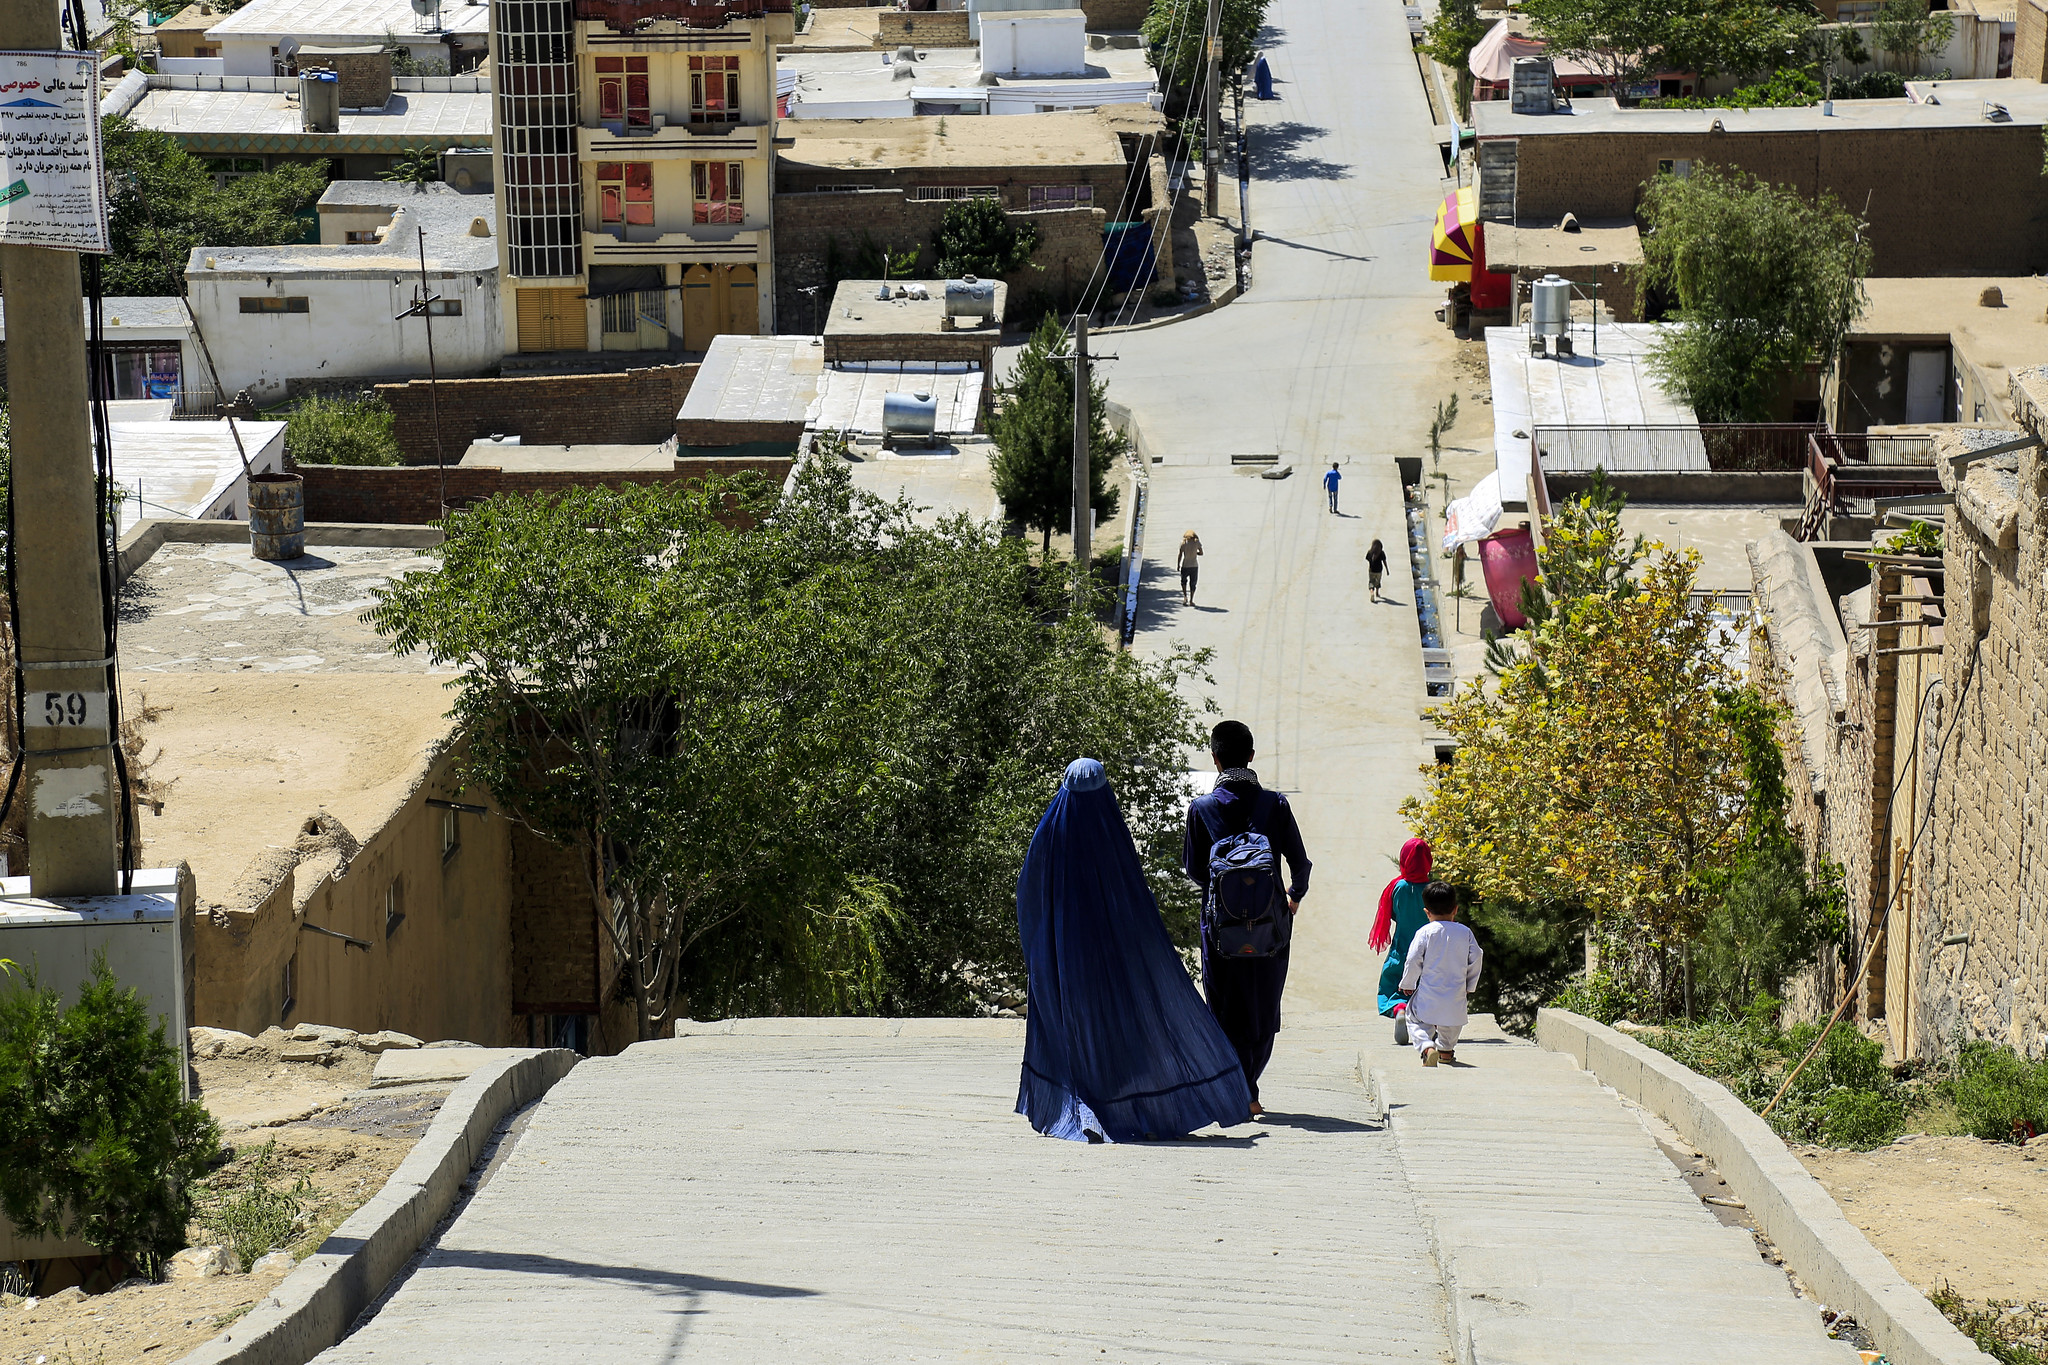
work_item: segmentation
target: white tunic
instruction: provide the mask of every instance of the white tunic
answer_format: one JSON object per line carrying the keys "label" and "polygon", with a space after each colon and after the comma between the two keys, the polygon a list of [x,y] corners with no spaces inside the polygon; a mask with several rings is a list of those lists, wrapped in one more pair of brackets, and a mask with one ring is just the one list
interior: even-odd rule
{"label": "white tunic", "polygon": [[1469,927],[1454,920],[1431,920],[1415,933],[1406,955],[1401,990],[1413,993],[1408,1012],[1415,1018],[1432,1024],[1461,1025],[1467,1021],[1466,997],[1479,981],[1483,953]]}

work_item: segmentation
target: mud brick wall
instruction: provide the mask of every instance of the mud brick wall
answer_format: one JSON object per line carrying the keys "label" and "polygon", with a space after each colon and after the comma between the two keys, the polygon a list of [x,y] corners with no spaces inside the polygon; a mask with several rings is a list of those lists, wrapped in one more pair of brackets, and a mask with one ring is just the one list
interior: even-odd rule
{"label": "mud brick wall", "polygon": [[597,1012],[597,926],[590,889],[573,850],[550,842],[522,825],[512,826],[510,854],[511,915],[510,920],[511,992],[515,1014]]}
{"label": "mud brick wall", "polygon": [[[1629,217],[1640,203],[1642,184],[1657,173],[1659,161],[1684,159],[1734,168],[1807,194],[1823,188],[1858,215],[1867,212],[1874,254],[1873,276],[2030,275],[2048,269],[2048,178],[2041,175],[2041,127],[2020,122],[1941,128],[1836,128],[1823,131],[1743,132],[1741,112],[1725,112],[1726,133],[1591,132],[1532,135],[1517,139],[1516,210],[1519,217],[1553,221],[1570,211],[1582,219]],[[1952,214],[1929,212],[1929,205],[1971,205],[1966,231]]]}
{"label": "mud brick wall", "polygon": [[[945,201],[908,201],[900,188],[844,193],[777,193],[774,242],[778,324],[783,331],[801,334],[813,328],[812,304],[802,288],[817,285],[820,310],[830,299],[827,259],[835,238],[842,270],[849,273],[864,230],[879,243],[901,251],[916,243],[925,247],[911,276],[929,278],[936,259],[929,247],[946,208]],[[1032,180],[1004,190],[1013,219],[1037,226],[1040,242],[1028,266],[1005,277],[1010,315],[1016,316],[1040,293],[1064,296],[1084,288],[1101,255],[1106,214],[1099,208],[1017,211],[1026,198],[1025,183],[1081,183],[1095,168],[1031,171]],[[1097,187],[1097,200],[1115,204],[1122,182],[1122,168],[1115,168],[1108,189]],[[963,183],[996,183],[970,175]]]}
{"label": "mud brick wall", "polygon": [[892,10],[884,10],[878,17],[879,32],[877,46],[887,51],[906,44],[922,47],[971,47],[967,14],[965,10],[917,12]]}
{"label": "mud brick wall", "polygon": [[[496,434],[517,435],[528,445],[633,444],[662,442],[673,436],[675,419],[699,367],[689,364],[588,375],[551,375],[509,378],[442,380],[438,387],[439,422],[446,461],[457,462],[473,441]],[[377,393],[393,411],[401,458],[410,466],[436,463],[432,384],[422,379],[377,386]]]}
{"label": "mud brick wall", "polygon": [[1086,19],[1086,27],[1091,32],[1135,30],[1141,27],[1150,9],[1150,0],[1080,0]]}
{"label": "mud brick wall", "polygon": [[2011,74],[2016,81],[2037,82],[2048,81],[2048,5],[2041,0],[2017,0],[2015,44]]}
{"label": "mud brick wall", "polygon": [[[440,519],[442,472],[433,467],[364,467],[295,465],[293,470],[304,477],[307,521],[386,524],[426,524]],[[533,494],[578,487],[620,487],[631,484],[687,483],[752,471],[778,484],[789,474],[791,458],[732,458],[677,458],[671,470],[585,472],[575,470],[509,471],[493,466],[451,466],[445,471],[447,500],[450,507],[462,507],[500,493]]]}

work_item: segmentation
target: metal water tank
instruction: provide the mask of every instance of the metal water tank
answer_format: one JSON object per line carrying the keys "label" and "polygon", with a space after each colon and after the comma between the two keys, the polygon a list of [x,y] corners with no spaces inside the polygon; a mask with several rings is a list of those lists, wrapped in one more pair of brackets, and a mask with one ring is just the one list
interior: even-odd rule
{"label": "metal water tank", "polygon": [[936,432],[937,402],[930,393],[915,393],[889,392],[884,395],[883,410],[884,440],[914,439],[921,440],[932,438]]}
{"label": "metal water tank", "polygon": [[1527,56],[1513,59],[1510,84],[1510,104],[1512,114],[1549,114],[1555,110],[1554,84],[1555,80],[1554,62],[1548,57]]}
{"label": "metal water tank", "polygon": [[970,276],[947,280],[944,289],[945,316],[949,318],[976,318],[985,320],[993,318],[995,310],[995,283]]}
{"label": "metal water tank", "polygon": [[303,131],[317,133],[338,133],[340,114],[340,85],[338,75],[329,69],[302,73],[300,77],[300,94]]}
{"label": "metal water tank", "polygon": [[1552,274],[1533,282],[1531,286],[1531,310],[1530,329],[1532,336],[1568,336],[1570,327],[1572,282]]}

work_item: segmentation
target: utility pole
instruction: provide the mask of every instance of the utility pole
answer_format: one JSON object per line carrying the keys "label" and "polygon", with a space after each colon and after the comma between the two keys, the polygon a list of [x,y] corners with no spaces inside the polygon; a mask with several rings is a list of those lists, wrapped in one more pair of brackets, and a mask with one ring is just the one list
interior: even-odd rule
{"label": "utility pole", "polygon": [[441,301],[441,296],[433,294],[429,286],[424,248],[424,227],[418,229],[418,246],[420,262],[420,282],[413,301],[406,311],[397,316],[398,320],[418,316],[424,320],[430,383],[430,408],[438,474],[440,511],[443,518],[447,517],[446,472],[438,409],[438,374],[432,340],[431,321],[433,305]]}
{"label": "utility pole", "polygon": [[1220,34],[1221,0],[1208,0],[1205,27],[1205,45],[1206,65],[1205,88],[1206,122],[1204,144],[1205,158],[1205,215],[1215,217],[1219,211],[1219,180],[1221,159],[1220,72],[1222,49]]}
{"label": "utility pole", "polygon": [[1072,469],[1073,491],[1072,527],[1075,564],[1075,601],[1077,610],[1085,608],[1087,601],[1087,582],[1092,534],[1089,387],[1087,340],[1087,318],[1078,313],[1074,320],[1074,413]]}
{"label": "utility pole", "polygon": [[[23,343],[9,348],[12,433],[13,555],[18,618],[14,624],[25,689],[23,780],[15,799],[27,802],[32,894],[45,897],[74,897],[117,893],[119,808],[108,690],[111,673],[102,609],[100,518],[88,410],[89,394],[80,266],[74,251],[11,244],[0,249],[10,329]],[[18,50],[62,50],[60,12],[52,0],[0,0],[0,30]]]}

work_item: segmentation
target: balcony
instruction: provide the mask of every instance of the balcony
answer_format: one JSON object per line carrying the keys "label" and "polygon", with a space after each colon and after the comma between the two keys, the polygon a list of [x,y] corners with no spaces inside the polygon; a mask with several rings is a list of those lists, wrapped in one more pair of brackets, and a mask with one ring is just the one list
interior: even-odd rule
{"label": "balcony", "polygon": [[631,228],[638,240],[625,240],[610,233],[585,231],[582,238],[585,261],[592,265],[611,265],[713,262],[766,264],[769,259],[768,230],[705,225],[690,231],[662,231],[651,228]]}
{"label": "balcony", "polygon": [[769,126],[762,124],[667,124],[648,130],[623,131],[620,125],[584,125],[578,128],[578,156],[587,161],[674,159],[678,160],[761,159],[768,155]]}

